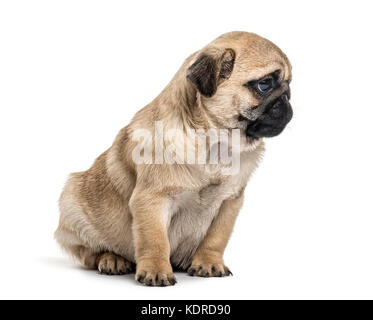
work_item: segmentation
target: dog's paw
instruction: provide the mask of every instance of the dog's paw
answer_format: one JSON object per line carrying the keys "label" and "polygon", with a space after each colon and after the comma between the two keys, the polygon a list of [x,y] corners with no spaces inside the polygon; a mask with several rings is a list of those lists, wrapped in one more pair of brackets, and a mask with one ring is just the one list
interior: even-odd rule
{"label": "dog's paw", "polygon": [[176,284],[177,282],[175,277],[173,273],[166,273],[151,271],[150,271],[141,270],[136,273],[136,280],[140,283],[141,283],[147,286],[162,286],[160,287],[168,286],[172,286]]}
{"label": "dog's paw", "polygon": [[172,266],[166,264],[162,268],[162,263],[158,264],[157,262],[152,263],[148,261],[143,264],[138,262],[136,274],[135,278],[138,282],[148,286],[172,286],[177,283],[176,279],[172,271]]}
{"label": "dog's paw", "polygon": [[192,264],[187,271],[187,272],[190,276],[209,277],[223,277],[233,275],[229,268],[224,265],[225,264],[219,263],[201,263],[197,264]]}
{"label": "dog's paw", "polygon": [[112,253],[104,253],[98,257],[98,261],[97,263],[99,272],[103,274],[112,275],[119,275],[128,274],[134,271],[134,267],[133,263],[132,263],[120,256],[116,255]]}

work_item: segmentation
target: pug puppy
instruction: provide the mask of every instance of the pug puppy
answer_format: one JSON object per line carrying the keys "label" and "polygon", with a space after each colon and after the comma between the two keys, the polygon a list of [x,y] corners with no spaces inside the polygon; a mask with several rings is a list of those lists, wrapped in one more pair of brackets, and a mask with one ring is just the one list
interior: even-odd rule
{"label": "pug puppy", "polygon": [[[290,99],[291,64],[285,54],[271,42],[255,34],[244,32],[231,32],[221,36],[197,52],[188,57],[166,88],[149,104],[138,112],[130,123],[120,131],[111,147],[95,160],[91,168],[86,171],[73,173],[68,180],[60,198],[60,221],[55,237],[59,244],[83,265],[109,275],[125,274],[136,271],[136,281],[149,286],[167,286],[176,284],[173,267],[187,271],[190,276],[221,277],[232,274],[224,262],[223,255],[237,216],[242,205],[245,186],[264,152],[263,138],[277,136],[292,118]],[[207,158],[205,163],[183,163],[184,142],[188,140],[196,149],[196,139],[191,139],[186,133],[194,131],[198,137],[212,129],[239,130],[239,170],[231,175],[222,173],[227,164],[209,162],[213,145],[219,144],[208,138],[206,154],[198,150],[198,157]],[[172,149],[165,135],[159,138],[159,131],[165,132],[169,130],[180,130]],[[140,148],[144,152],[150,148],[146,160],[141,163],[134,161],[134,155]],[[138,137],[139,129],[151,133],[140,141]],[[175,160],[164,162],[165,157]],[[154,147],[164,151],[160,153]]]}

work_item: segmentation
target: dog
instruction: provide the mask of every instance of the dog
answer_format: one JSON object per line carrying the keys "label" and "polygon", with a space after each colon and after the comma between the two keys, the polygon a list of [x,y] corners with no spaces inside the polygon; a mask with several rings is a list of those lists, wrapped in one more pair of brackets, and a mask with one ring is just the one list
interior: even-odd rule
{"label": "dog", "polygon": [[[56,241],[84,266],[109,275],[134,273],[137,281],[148,286],[167,286],[176,284],[173,268],[184,270],[191,276],[214,277],[230,276],[231,272],[224,263],[223,254],[233,229],[236,218],[243,202],[245,186],[264,153],[264,138],[276,136],[281,133],[291,119],[293,112],[289,101],[290,97],[291,65],[285,54],[273,43],[255,34],[237,31],[224,34],[187,58],[168,85],[153,101],[138,112],[129,124],[120,131],[111,147],[98,157],[89,170],[71,174],[60,197],[60,222],[55,234]],[[226,164],[208,162],[212,154],[211,148],[220,144],[210,137],[206,143],[209,151],[204,153],[198,150],[198,157],[207,162],[185,163],[185,146],[182,142],[188,140],[196,151],[196,142],[186,134],[194,130],[199,137],[212,130],[228,130],[229,137],[233,139],[231,131],[236,130],[240,148],[238,154],[239,170],[231,174],[225,174]],[[171,148],[165,136],[154,138],[160,131],[165,132],[179,131]],[[141,164],[133,160],[135,154],[146,159]],[[144,131],[151,133],[139,139],[138,134]],[[228,143],[229,152],[233,152],[232,143]],[[159,148],[164,153],[155,151],[155,146]]]}

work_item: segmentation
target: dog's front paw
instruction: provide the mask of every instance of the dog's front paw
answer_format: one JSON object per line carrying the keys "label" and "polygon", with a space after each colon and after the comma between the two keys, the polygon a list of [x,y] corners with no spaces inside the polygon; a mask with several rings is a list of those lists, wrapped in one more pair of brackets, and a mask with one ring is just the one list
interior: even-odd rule
{"label": "dog's front paw", "polygon": [[137,264],[136,279],[138,282],[148,286],[172,286],[177,283],[176,279],[172,271],[172,266],[168,263],[162,263],[148,261],[145,263],[140,262]]}
{"label": "dog's front paw", "polygon": [[210,263],[206,262],[208,263],[202,263],[192,264],[189,268],[187,272],[190,276],[211,277],[221,277],[233,275],[229,268],[227,267],[222,263]]}

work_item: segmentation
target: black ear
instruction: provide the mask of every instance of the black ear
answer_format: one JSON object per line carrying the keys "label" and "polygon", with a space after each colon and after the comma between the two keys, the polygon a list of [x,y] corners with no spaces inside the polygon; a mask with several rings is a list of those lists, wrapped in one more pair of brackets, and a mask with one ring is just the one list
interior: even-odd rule
{"label": "black ear", "polygon": [[224,50],[215,50],[209,53],[201,53],[193,64],[188,69],[187,79],[194,85],[201,94],[207,97],[210,97],[214,95],[220,82],[228,79],[233,69],[235,54],[232,49],[226,49]]}

